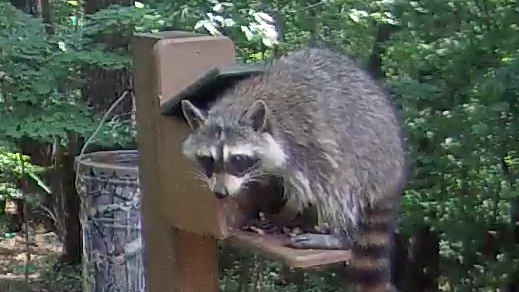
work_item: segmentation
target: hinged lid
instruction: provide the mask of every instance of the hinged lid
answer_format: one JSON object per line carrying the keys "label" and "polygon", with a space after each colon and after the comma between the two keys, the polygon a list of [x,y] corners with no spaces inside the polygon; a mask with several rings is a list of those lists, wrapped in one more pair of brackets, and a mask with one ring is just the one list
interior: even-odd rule
{"label": "hinged lid", "polygon": [[226,66],[214,67],[208,70],[197,79],[188,85],[175,96],[169,99],[161,105],[162,114],[167,115],[179,115],[179,102],[184,99],[188,99],[198,106],[216,100],[218,96],[233,86],[238,82],[253,75],[261,74],[266,71],[266,66],[259,64],[238,64],[231,66]]}

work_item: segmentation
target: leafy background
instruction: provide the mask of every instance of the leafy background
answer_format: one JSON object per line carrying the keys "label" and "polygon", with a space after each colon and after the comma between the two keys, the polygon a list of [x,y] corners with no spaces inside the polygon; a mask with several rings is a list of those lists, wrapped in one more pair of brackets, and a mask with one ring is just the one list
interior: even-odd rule
{"label": "leafy background", "polygon": [[[353,56],[374,75],[385,82],[404,113],[413,169],[401,210],[397,235],[398,285],[404,291],[516,291],[519,278],[518,255],[518,154],[519,38],[517,1],[493,0],[422,1],[390,0],[377,1],[351,0],[296,1],[278,0],[224,2],[215,0],[175,1],[147,0],[142,2],[85,0],[81,1],[13,1],[0,0],[0,200],[20,198],[25,202],[48,209],[54,214],[56,231],[65,245],[65,262],[79,262],[77,230],[77,198],[71,179],[73,158],[95,129],[102,114],[121,94],[131,88],[131,56],[128,41],[134,33],[177,29],[229,36],[235,42],[240,60],[259,62],[305,45],[325,45]],[[342,269],[303,273],[286,270],[278,264],[227,248],[222,253],[222,291],[245,291],[250,278],[257,275],[255,284],[264,291],[338,291]],[[131,122],[131,100],[120,105],[98,136],[92,149],[119,149],[135,147],[135,131]],[[255,271],[247,277],[240,273],[247,264]]]}

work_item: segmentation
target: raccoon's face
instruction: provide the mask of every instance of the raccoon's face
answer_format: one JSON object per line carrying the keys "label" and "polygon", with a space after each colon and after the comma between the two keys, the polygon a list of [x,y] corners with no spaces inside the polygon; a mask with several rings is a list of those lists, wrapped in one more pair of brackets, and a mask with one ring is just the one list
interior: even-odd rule
{"label": "raccoon's face", "polygon": [[208,116],[189,101],[182,100],[182,111],[192,131],[191,135],[185,140],[182,146],[182,151],[184,155],[196,161],[199,167],[203,172],[208,188],[219,198],[224,198],[228,196],[235,196],[251,182],[262,180],[267,174],[271,174],[284,165],[286,158],[279,144],[275,142],[269,130],[266,104],[261,101],[257,101],[238,118],[232,119],[228,117]]}

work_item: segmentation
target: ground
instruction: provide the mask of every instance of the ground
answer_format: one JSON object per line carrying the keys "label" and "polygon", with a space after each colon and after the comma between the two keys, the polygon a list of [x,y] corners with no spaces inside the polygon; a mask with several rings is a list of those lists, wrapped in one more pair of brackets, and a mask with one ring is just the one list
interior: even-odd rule
{"label": "ground", "polygon": [[81,282],[80,266],[67,266],[59,263],[59,258],[61,251],[62,245],[54,232],[41,233],[29,227],[29,248],[30,260],[27,266],[28,274],[28,280],[25,276],[25,265],[27,254],[27,246],[23,232],[16,233],[13,237],[8,234],[0,234],[0,291],[5,292],[48,292],[80,292]]}

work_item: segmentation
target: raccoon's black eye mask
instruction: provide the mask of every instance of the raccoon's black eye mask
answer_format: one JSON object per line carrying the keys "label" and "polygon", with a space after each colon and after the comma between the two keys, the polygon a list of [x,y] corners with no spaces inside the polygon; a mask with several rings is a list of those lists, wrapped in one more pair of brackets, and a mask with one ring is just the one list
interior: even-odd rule
{"label": "raccoon's black eye mask", "polygon": [[257,165],[261,160],[258,158],[251,157],[244,155],[232,155],[227,162],[222,165],[218,165],[214,158],[210,156],[198,156],[197,160],[200,166],[204,171],[205,175],[209,177],[215,172],[225,172],[233,175],[240,176]]}
{"label": "raccoon's black eye mask", "polygon": [[260,159],[243,155],[232,155],[234,156],[230,156],[229,160],[226,165],[227,171],[230,173],[237,175],[241,175],[258,164]]}
{"label": "raccoon's black eye mask", "polygon": [[197,160],[201,167],[203,169],[206,176],[209,177],[214,173],[215,167],[215,162],[213,157],[209,156],[199,156],[198,155]]}

